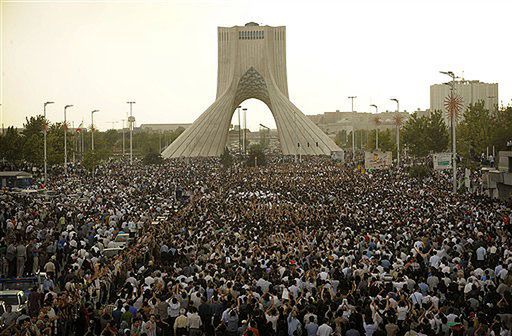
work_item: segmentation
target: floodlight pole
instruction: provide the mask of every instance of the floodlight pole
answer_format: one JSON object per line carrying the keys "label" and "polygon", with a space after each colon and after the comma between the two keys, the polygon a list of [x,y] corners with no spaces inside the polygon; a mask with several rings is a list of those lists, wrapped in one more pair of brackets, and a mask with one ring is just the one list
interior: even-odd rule
{"label": "floodlight pole", "polygon": [[[379,132],[378,125],[376,122],[376,150],[377,152],[379,148],[378,147],[378,138]],[[376,114],[378,114],[378,109],[377,105],[373,104],[369,106],[376,108],[375,109]]]}
{"label": "floodlight pole", "polygon": [[[456,128],[455,121],[456,123],[455,115],[454,111],[449,111],[450,115],[451,126],[452,136],[452,176],[453,182],[452,190],[454,194],[457,193],[457,181],[456,158]],[[446,75],[451,76],[450,89],[452,96],[455,89],[455,78],[456,78],[455,74],[451,71],[444,72],[443,70],[439,72]]]}
{"label": "floodlight pole", "polygon": [[122,119],[122,156],[124,159],[125,153],[125,119]]}
{"label": "floodlight pole", "polygon": [[134,164],[133,163],[133,124],[135,120],[135,119],[132,114],[132,105],[135,104],[135,101],[130,101],[126,103],[130,105],[130,116],[128,120],[129,121],[130,133],[130,165]]}
{"label": "floodlight pole", "polygon": [[64,172],[67,173],[67,123],[66,112],[67,108],[74,106],[72,105],[66,105],[64,108]]}
{"label": "floodlight pole", "polygon": [[241,155],[241,126],[240,109],[243,107],[239,106],[237,107],[238,115],[238,123],[239,127],[238,134],[238,153],[240,157]]}
{"label": "floodlight pole", "polygon": [[355,130],[354,121],[355,119],[353,114],[354,112],[354,99],[358,98],[356,97],[358,96],[350,96],[347,98],[351,99],[351,105],[353,129],[352,130],[352,151],[353,161],[355,161]]}
{"label": "floodlight pole", "polygon": [[44,103],[44,151],[44,184],[46,189],[47,187],[47,130],[48,126],[46,116],[46,106],[50,104],[51,104],[55,103],[50,101]]}
{"label": "floodlight pole", "polygon": [[246,122],[247,108],[244,108],[242,109],[243,113],[243,119],[244,123],[243,136],[243,149],[244,157],[246,154],[246,126],[247,128]]}
{"label": "floodlight pole", "polygon": [[[401,165],[400,164],[400,136],[399,134],[400,130],[399,119],[397,119],[396,122],[396,135],[397,153],[397,166]],[[399,100],[396,98],[392,98],[391,101],[395,101],[397,104],[397,118],[399,118],[399,110],[400,112],[399,105]]]}
{"label": "floodlight pole", "polygon": [[99,112],[99,110],[95,110],[91,111],[91,149],[93,153],[94,151],[94,124],[93,117],[94,113]]}

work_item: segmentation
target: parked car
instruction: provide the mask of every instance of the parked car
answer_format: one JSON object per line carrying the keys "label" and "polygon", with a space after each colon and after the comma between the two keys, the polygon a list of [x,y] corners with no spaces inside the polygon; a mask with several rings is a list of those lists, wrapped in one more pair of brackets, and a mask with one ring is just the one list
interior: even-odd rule
{"label": "parked car", "polygon": [[29,277],[15,278],[17,277],[9,278],[0,278],[0,291],[17,290],[25,292],[25,295],[28,297],[30,291],[35,287],[39,288],[43,281],[45,277],[45,273],[39,273],[39,271],[36,275]]}
{"label": "parked car", "polygon": [[110,248],[122,247],[123,248],[127,246],[128,244],[132,239],[128,233],[119,233],[114,240],[109,243],[107,247]]}
{"label": "parked car", "polygon": [[27,297],[23,291],[21,290],[4,290],[0,291],[0,301],[4,301],[4,304],[9,304],[12,306],[12,310],[15,311],[20,311],[24,308],[26,308],[27,302]]}
{"label": "parked car", "polygon": [[102,254],[106,257],[110,257],[114,256],[118,254],[125,249],[123,248],[125,247],[113,247],[111,248],[107,248],[103,249]]}

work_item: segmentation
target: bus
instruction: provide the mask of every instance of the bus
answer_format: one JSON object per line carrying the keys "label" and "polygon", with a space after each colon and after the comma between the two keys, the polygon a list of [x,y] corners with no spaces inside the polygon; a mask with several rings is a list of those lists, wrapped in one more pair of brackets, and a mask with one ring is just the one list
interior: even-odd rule
{"label": "bus", "polygon": [[32,175],[29,173],[21,171],[2,171],[0,174],[0,183],[1,188],[7,188],[11,189],[14,188],[27,189],[32,185],[33,181]]}

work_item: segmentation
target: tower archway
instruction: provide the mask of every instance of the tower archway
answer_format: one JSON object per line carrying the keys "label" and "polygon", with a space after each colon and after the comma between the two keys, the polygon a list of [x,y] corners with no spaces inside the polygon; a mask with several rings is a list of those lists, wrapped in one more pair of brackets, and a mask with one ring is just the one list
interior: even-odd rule
{"label": "tower archway", "polygon": [[329,154],[333,151],[342,151],[339,147],[293,104],[288,97],[285,48],[285,27],[260,26],[254,23],[249,23],[242,27],[238,26],[229,28],[219,27],[218,32],[219,53],[218,70],[217,99],[197,120],[170,145],[161,154],[166,157],[220,156],[227,144],[230,122],[236,108],[246,99],[254,98],[262,101],[270,108],[275,120],[282,153],[286,155],[292,154],[313,155]]}

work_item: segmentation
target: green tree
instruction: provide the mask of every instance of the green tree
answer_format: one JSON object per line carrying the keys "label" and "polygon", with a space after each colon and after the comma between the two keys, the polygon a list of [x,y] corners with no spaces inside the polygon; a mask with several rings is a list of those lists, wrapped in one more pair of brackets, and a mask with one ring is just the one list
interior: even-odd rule
{"label": "green tree", "polygon": [[36,115],[38,116],[33,116],[29,118],[27,116],[22,133],[26,138],[30,138],[33,135],[37,135],[43,137],[43,133],[45,122],[44,116],[42,115]]}
{"label": "green tree", "polygon": [[261,166],[266,165],[266,157],[263,148],[258,144],[254,144],[249,147],[249,151],[248,156],[246,161],[246,165],[252,167],[257,166]]}
{"label": "green tree", "polygon": [[85,152],[84,157],[82,164],[87,170],[92,171],[99,163],[98,154],[91,150]]}
{"label": "green tree", "polygon": [[[395,145],[393,133],[390,129],[383,130],[385,131],[379,130],[379,151],[395,151]],[[373,131],[369,133],[367,146],[366,147],[370,150],[375,150],[376,142],[376,133],[374,129]]]}
{"label": "green tree", "polygon": [[233,157],[230,153],[227,147],[226,146],[223,153],[220,157],[221,164],[222,164],[224,168],[228,168],[228,167],[232,166],[233,162]]}
{"label": "green tree", "polygon": [[0,136],[0,147],[1,159],[4,159],[9,162],[15,162],[21,159],[20,153],[22,152],[22,144],[23,146],[22,138],[18,132],[14,127],[8,127],[4,134]]}
{"label": "green tree", "polygon": [[39,115],[35,117],[26,118],[26,123],[24,124],[24,128],[22,132],[23,137],[22,144],[22,149],[19,155],[19,158],[31,163],[38,165],[42,165],[44,160],[43,148],[44,144],[44,138],[43,133],[45,122],[43,115]]}
{"label": "green tree", "polygon": [[146,165],[157,164],[161,164],[163,161],[163,159],[160,153],[154,150],[150,150],[150,152],[145,155],[143,159],[143,163]]}
{"label": "green tree", "polygon": [[[47,156],[49,165],[63,164],[64,160],[64,129],[62,123],[55,123],[50,125],[47,135]],[[67,143],[68,149],[71,148],[71,144],[70,139],[67,139]]]}
{"label": "green tree", "polygon": [[335,138],[335,143],[340,147],[346,146],[345,145],[345,139],[346,131],[344,130],[337,132]]}
{"label": "green tree", "polygon": [[432,152],[441,152],[447,149],[449,138],[447,126],[444,122],[440,111],[433,111],[429,117],[419,117],[415,112],[407,121],[401,131],[401,138],[408,147],[412,155],[419,157],[425,156]]}
{"label": "green tree", "polygon": [[105,132],[104,133],[105,146],[108,148],[110,152],[114,152],[117,146],[119,148],[118,143],[120,139],[122,142],[122,135],[118,131],[114,129],[110,129]]}
{"label": "green tree", "polygon": [[479,154],[485,152],[487,147],[492,147],[492,132],[497,126],[494,119],[489,110],[484,107],[484,102],[479,102],[475,104],[470,104],[464,113],[464,119],[457,126],[457,148],[459,153],[472,159],[477,159]]}
{"label": "green tree", "polygon": [[90,171],[92,171],[96,166],[100,164],[102,160],[106,160],[109,156],[108,152],[105,148],[96,150],[96,147],[94,151],[90,150],[86,151],[84,155],[84,158],[82,163],[85,168]]}
{"label": "green tree", "polygon": [[427,134],[426,138],[427,138],[429,142],[429,146],[428,150],[436,153],[445,151],[448,147],[449,139],[449,135],[447,126],[442,116],[442,112],[438,110],[434,110],[430,115],[428,119],[427,128]]}
{"label": "green tree", "polygon": [[497,110],[494,117],[495,121],[495,126],[492,133],[492,145],[494,145],[496,151],[507,150],[506,143],[512,140],[512,107],[510,106],[506,108]]}

